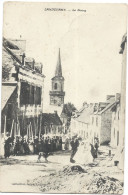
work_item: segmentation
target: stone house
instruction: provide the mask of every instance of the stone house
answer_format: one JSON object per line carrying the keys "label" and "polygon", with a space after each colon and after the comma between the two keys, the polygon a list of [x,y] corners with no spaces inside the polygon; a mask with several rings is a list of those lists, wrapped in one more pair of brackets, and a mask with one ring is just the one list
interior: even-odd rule
{"label": "stone house", "polygon": [[120,100],[117,100],[114,105],[113,105],[111,109],[112,111],[112,118],[111,133],[111,146],[115,148],[119,145],[120,136],[119,135],[119,130],[120,116]]}
{"label": "stone house", "polygon": [[[126,101],[126,66],[127,50],[127,34],[125,34],[122,39],[122,41],[120,47],[120,52],[118,53],[122,54],[122,66],[121,83],[121,92],[120,107],[119,114],[120,112],[119,119],[119,131],[117,139],[118,141],[118,146],[116,143],[115,147],[117,147],[117,151],[114,157],[113,161],[117,161],[119,162],[118,167],[123,170],[124,170],[124,152],[125,136],[125,117]],[[118,111],[118,104],[116,110]],[[119,140],[118,138],[119,136]]]}
{"label": "stone house", "polygon": [[125,34],[122,39],[120,47],[121,48],[119,53],[122,54],[122,68],[121,83],[121,93],[120,108],[120,125],[119,132],[120,130],[119,134],[120,138],[119,146],[122,147],[124,146],[125,134],[125,111],[126,107],[125,109],[126,105],[126,71],[127,73],[126,69],[126,65],[127,51],[127,34]]}
{"label": "stone house", "polygon": [[43,108],[43,84],[44,82],[43,67],[42,63],[36,63],[33,58],[29,58],[29,59],[25,57],[25,53],[26,41],[22,40],[10,40],[3,38],[3,46],[2,81],[2,100],[1,107],[2,111],[1,124],[1,132],[4,133],[7,131],[12,133],[10,134],[18,134],[25,135],[29,126],[32,125],[32,131],[38,133],[40,127]]}
{"label": "stone house", "polygon": [[43,113],[42,116],[42,125],[41,134],[49,136],[54,136],[61,135],[62,133],[62,128],[63,130],[62,125],[62,121],[61,121],[59,116],[58,116],[57,112],[53,112],[55,113]]}
{"label": "stone house", "polygon": [[[91,140],[94,144],[94,138],[96,137],[100,138],[99,139],[100,144],[106,144],[110,143],[111,139],[111,134],[112,116],[112,111],[111,109],[115,103],[115,96],[108,95],[106,99],[106,102],[100,102],[97,107],[91,115],[90,118],[90,128]],[[118,97],[118,93],[116,96]]]}
{"label": "stone house", "polygon": [[92,103],[88,104],[85,102],[82,107],[76,115],[75,115],[71,118],[70,131],[72,135],[76,134],[84,139],[90,139],[90,115],[93,113],[94,107],[95,106],[97,105]]}

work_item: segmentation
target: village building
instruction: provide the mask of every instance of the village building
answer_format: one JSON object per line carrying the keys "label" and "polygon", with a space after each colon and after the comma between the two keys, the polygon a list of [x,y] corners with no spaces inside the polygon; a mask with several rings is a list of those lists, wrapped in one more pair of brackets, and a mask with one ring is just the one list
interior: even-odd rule
{"label": "village building", "polygon": [[[113,147],[117,148],[116,154],[115,155],[113,159],[114,162],[118,162],[118,167],[123,170],[124,170],[124,153],[125,135],[125,119],[126,95],[126,67],[127,49],[127,34],[125,34],[122,39],[121,45],[120,48],[120,52],[118,53],[122,54],[122,66],[121,83],[121,91],[120,106],[118,103],[116,106],[114,112],[115,110],[115,115],[117,115],[117,117],[115,119],[115,123],[118,123],[117,128],[115,128],[115,139],[112,141],[116,141],[114,143],[114,145],[111,143]],[[118,118],[118,114],[119,112],[119,116]],[[117,135],[116,137],[116,133],[117,131]],[[113,138],[113,135],[112,136]]]}
{"label": "village building", "polygon": [[90,128],[92,140],[93,143],[96,136],[99,140],[100,144],[110,144],[111,142],[111,130],[113,121],[112,120],[112,113],[113,115],[112,109],[115,105],[119,99],[120,98],[120,94],[117,93],[116,96],[112,95],[108,95],[106,99],[106,102],[99,102],[97,109],[91,114],[90,119]]}
{"label": "village building", "polygon": [[110,142],[111,147],[116,148],[119,144],[119,139],[120,139],[119,135],[119,131],[120,117],[120,98],[119,98],[112,107],[111,109],[112,113],[112,118],[111,133],[111,144]]}
{"label": "village building", "polygon": [[70,119],[67,115],[67,114],[64,113],[62,109],[62,112],[60,116],[61,122],[62,120],[63,128],[63,133],[65,134],[69,133]]}
{"label": "village building", "polygon": [[120,139],[119,144],[120,147],[124,147],[125,133],[125,111],[126,107],[125,109],[126,105],[126,71],[127,73],[126,69],[126,65],[127,51],[127,34],[125,34],[122,39],[121,45],[120,48],[121,48],[119,53],[122,54],[122,67],[121,82],[121,93],[120,108],[120,122],[119,135]]}
{"label": "village building", "polygon": [[31,134],[38,134],[41,127],[41,120],[43,108],[43,84],[44,82],[43,67],[42,63],[36,63],[34,59],[25,57],[26,40],[10,40],[3,38],[3,53],[2,76],[2,100],[1,107],[2,111],[1,128],[1,132],[5,134],[6,132],[10,132],[11,136],[20,135],[26,135],[28,131],[31,131]]}
{"label": "village building", "polygon": [[121,94],[116,102],[116,103],[112,108],[112,120],[111,137],[111,146],[115,148],[122,148],[124,147],[125,127],[125,111],[126,93],[126,58],[127,42],[127,38],[126,34],[125,34],[122,39],[121,46],[120,46],[121,48],[119,53],[122,54],[122,67],[121,84]]}
{"label": "village building", "polygon": [[93,104],[93,103],[88,104],[85,102],[84,102],[82,107],[76,114],[72,116],[71,121],[70,129],[71,135],[76,135],[76,134],[82,138],[85,139],[89,139],[90,143],[91,142],[91,138],[90,125],[90,116],[93,112],[94,108],[97,104]]}
{"label": "village building", "polygon": [[62,135],[62,121],[61,121],[59,116],[58,115],[56,111],[53,113],[43,113],[42,116],[42,129],[41,134],[44,135],[44,134],[48,136],[53,136],[51,137],[55,136],[59,136]]}

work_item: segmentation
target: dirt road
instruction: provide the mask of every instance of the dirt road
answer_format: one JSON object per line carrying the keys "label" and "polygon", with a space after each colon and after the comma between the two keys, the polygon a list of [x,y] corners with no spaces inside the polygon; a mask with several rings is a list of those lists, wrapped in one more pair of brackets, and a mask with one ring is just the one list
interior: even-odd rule
{"label": "dirt road", "polygon": [[[112,165],[112,162],[108,155],[108,151],[101,153],[98,158],[94,163],[86,165],[80,165],[86,172],[82,172],[78,170],[71,171],[71,167],[78,164],[77,163],[73,164],[69,163],[70,153],[64,153],[66,152],[57,153],[53,155],[48,158],[49,162],[45,163],[43,157],[40,163],[37,162],[37,155],[21,156],[17,156],[11,157],[7,160],[3,159],[0,160],[0,175],[0,188],[2,192],[43,192],[66,193],[91,193],[96,193],[98,183],[104,181],[104,187],[109,186],[114,186],[110,192],[111,193],[119,186],[118,192],[121,193],[123,188],[123,172],[116,167]],[[103,190],[99,188],[99,193]],[[114,178],[114,180],[111,181],[111,178]],[[110,180],[110,181],[107,185],[107,181]],[[94,185],[92,186],[92,182]]]}

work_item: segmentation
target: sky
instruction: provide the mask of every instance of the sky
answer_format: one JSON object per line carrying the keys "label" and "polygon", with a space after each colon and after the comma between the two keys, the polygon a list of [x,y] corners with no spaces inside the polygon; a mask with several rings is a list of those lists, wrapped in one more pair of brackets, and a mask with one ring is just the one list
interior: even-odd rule
{"label": "sky", "polygon": [[[63,75],[65,79],[64,88],[66,94],[65,97],[65,103],[71,102],[78,108],[80,108],[83,102],[98,102],[106,100],[106,95],[113,95],[120,92],[121,84],[122,55],[119,53],[122,37],[126,32],[126,24],[127,8],[125,4],[95,4],[61,3],[38,3],[8,2],[4,4],[4,19],[3,34],[6,38],[19,39],[21,35],[26,41],[26,56],[35,58],[35,60],[43,63],[43,72],[45,76],[44,85],[44,105],[49,105],[49,92],[51,89],[51,79],[54,75],[57,62],[59,47],[60,49]],[[64,11],[45,11],[45,8],[61,8],[66,10]],[[76,11],[79,9],[87,11]]]}

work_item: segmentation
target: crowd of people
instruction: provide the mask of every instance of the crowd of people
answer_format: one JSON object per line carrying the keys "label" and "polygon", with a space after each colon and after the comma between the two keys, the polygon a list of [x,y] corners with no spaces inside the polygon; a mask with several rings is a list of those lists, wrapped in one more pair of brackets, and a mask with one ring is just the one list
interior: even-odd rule
{"label": "crowd of people", "polygon": [[42,155],[45,159],[47,162],[47,157],[54,152],[65,150],[71,150],[70,158],[70,162],[73,163],[80,161],[86,161],[87,163],[87,160],[91,161],[91,158],[94,162],[94,159],[98,157],[99,140],[96,137],[94,140],[94,144],[92,144],[81,138],[77,136],[73,136],[72,138],[69,138],[61,136],[53,136],[41,135],[39,140],[39,137],[29,138],[26,136],[16,136],[15,138],[11,137],[9,133],[7,133],[5,138],[4,139],[4,154],[5,158],[9,157],[11,155],[21,155],[36,154],[38,155],[38,159],[39,161]]}
{"label": "crowd of people", "polygon": [[16,136],[15,138],[11,137],[10,136],[8,132],[4,140],[4,154],[5,158],[9,157],[11,155],[21,155],[26,154],[24,155],[31,154],[37,154],[40,152],[50,152],[61,151],[63,147],[63,150],[68,149],[70,148],[67,145],[67,140],[64,144],[62,141],[62,137],[60,136],[52,136],[54,137],[45,136],[41,135],[40,139],[40,141],[38,137],[32,138],[34,139],[28,139],[27,136]]}

